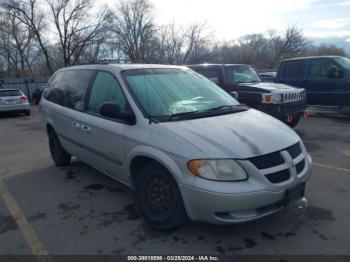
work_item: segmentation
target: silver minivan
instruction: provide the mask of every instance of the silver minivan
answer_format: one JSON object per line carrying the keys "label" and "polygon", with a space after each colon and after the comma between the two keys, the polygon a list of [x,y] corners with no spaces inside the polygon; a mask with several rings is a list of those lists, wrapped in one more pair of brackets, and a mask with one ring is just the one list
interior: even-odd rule
{"label": "silver minivan", "polygon": [[99,64],[68,67],[57,71],[50,79],[41,101],[44,122],[49,138],[49,145],[52,157],[57,166],[68,165],[74,156],[105,174],[131,187],[135,191],[136,200],[146,222],[156,229],[167,229],[179,226],[188,218],[195,221],[223,224],[239,223],[256,219],[273,213],[304,196],[305,184],[310,175],[312,160],[299,136],[288,126],[276,119],[239,103],[233,97],[204,77],[185,67],[154,65],[138,65]]}

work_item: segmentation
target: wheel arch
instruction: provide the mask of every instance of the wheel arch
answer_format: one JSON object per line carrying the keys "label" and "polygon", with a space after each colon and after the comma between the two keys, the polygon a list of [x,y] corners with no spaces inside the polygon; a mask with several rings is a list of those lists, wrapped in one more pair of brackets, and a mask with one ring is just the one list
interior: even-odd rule
{"label": "wheel arch", "polygon": [[[157,149],[151,147],[145,146],[135,147],[127,156],[127,164],[129,173],[131,178],[131,182],[133,186],[138,172],[142,166],[146,164],[151,161],[157,162],[169,171],[169,172],[178,183],[184,183],[185,176],[181,170],[172,158],[171,158],[165,153]],[[193,183],[193,181],[187,181],[187,183]],[[194,181],[194,176],[193,179]]]}

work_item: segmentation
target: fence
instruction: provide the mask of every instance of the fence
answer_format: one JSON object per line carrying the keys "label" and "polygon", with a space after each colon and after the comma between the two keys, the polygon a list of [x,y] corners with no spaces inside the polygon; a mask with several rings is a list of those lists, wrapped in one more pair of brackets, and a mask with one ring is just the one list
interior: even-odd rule
{"label": "fence", "polygon": [[31,102],[33,92],[34,92],[36,88],[46,85],[49,78],[50,77],[35,77],[33,78],[12,78],[0,79],[0,88],[7,89],[18,89],[25,93]]}

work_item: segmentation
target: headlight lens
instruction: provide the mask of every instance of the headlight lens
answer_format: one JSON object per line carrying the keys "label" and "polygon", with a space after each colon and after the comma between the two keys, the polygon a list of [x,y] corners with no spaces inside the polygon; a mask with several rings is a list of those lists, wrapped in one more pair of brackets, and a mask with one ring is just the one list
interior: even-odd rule
{"label": "headlight lens", "polygon": [[245,180],[248,178],[247,174],[244,170],[235,160],[229,159],[219,159],[215,160],[209,159],[211,160],[192,160],[188,162],[188,167],[191,172],[195,175],[209,180],[224,181],[240,181]]}
{"label": "headlight lens", "polygon": [[273,104],[281,103],[283,99],[283,96],[280,94],[270,94],[268,95],[263,95],[263,101],[261,102],[268,104],[272,103]]}

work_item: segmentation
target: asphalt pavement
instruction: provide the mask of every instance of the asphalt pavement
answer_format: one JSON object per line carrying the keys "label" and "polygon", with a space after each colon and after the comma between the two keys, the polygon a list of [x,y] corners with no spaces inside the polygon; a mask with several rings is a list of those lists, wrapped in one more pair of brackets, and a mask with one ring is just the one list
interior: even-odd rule
{"label": "asphalt pavement", "polygon": [[54,166],[49,154],[46,134],[43,129],[37,107],[33,107],[31,116],[0,115],[0,255],[13,254],[32,254],[34,249],[39,253],[52,255],[85,254],[135,254],[150,255],[161,254],[165,255],[192,254],[284,254],[311,254],[350,254],[350,188],[350,118],[334,114],[315,114],[307,119],[302,119],[296,130],[303,140],[314,161],[312,176],[307,186],[305,199],[298,201],[287,208],[273,215],[248,223],[229,226],[221,226],[195,222],[188,222],[179,229],[165,232],[153,230],[144,223],[135,203],[132,192],[126,187],[75,159],[70,167],[58,168]]}

